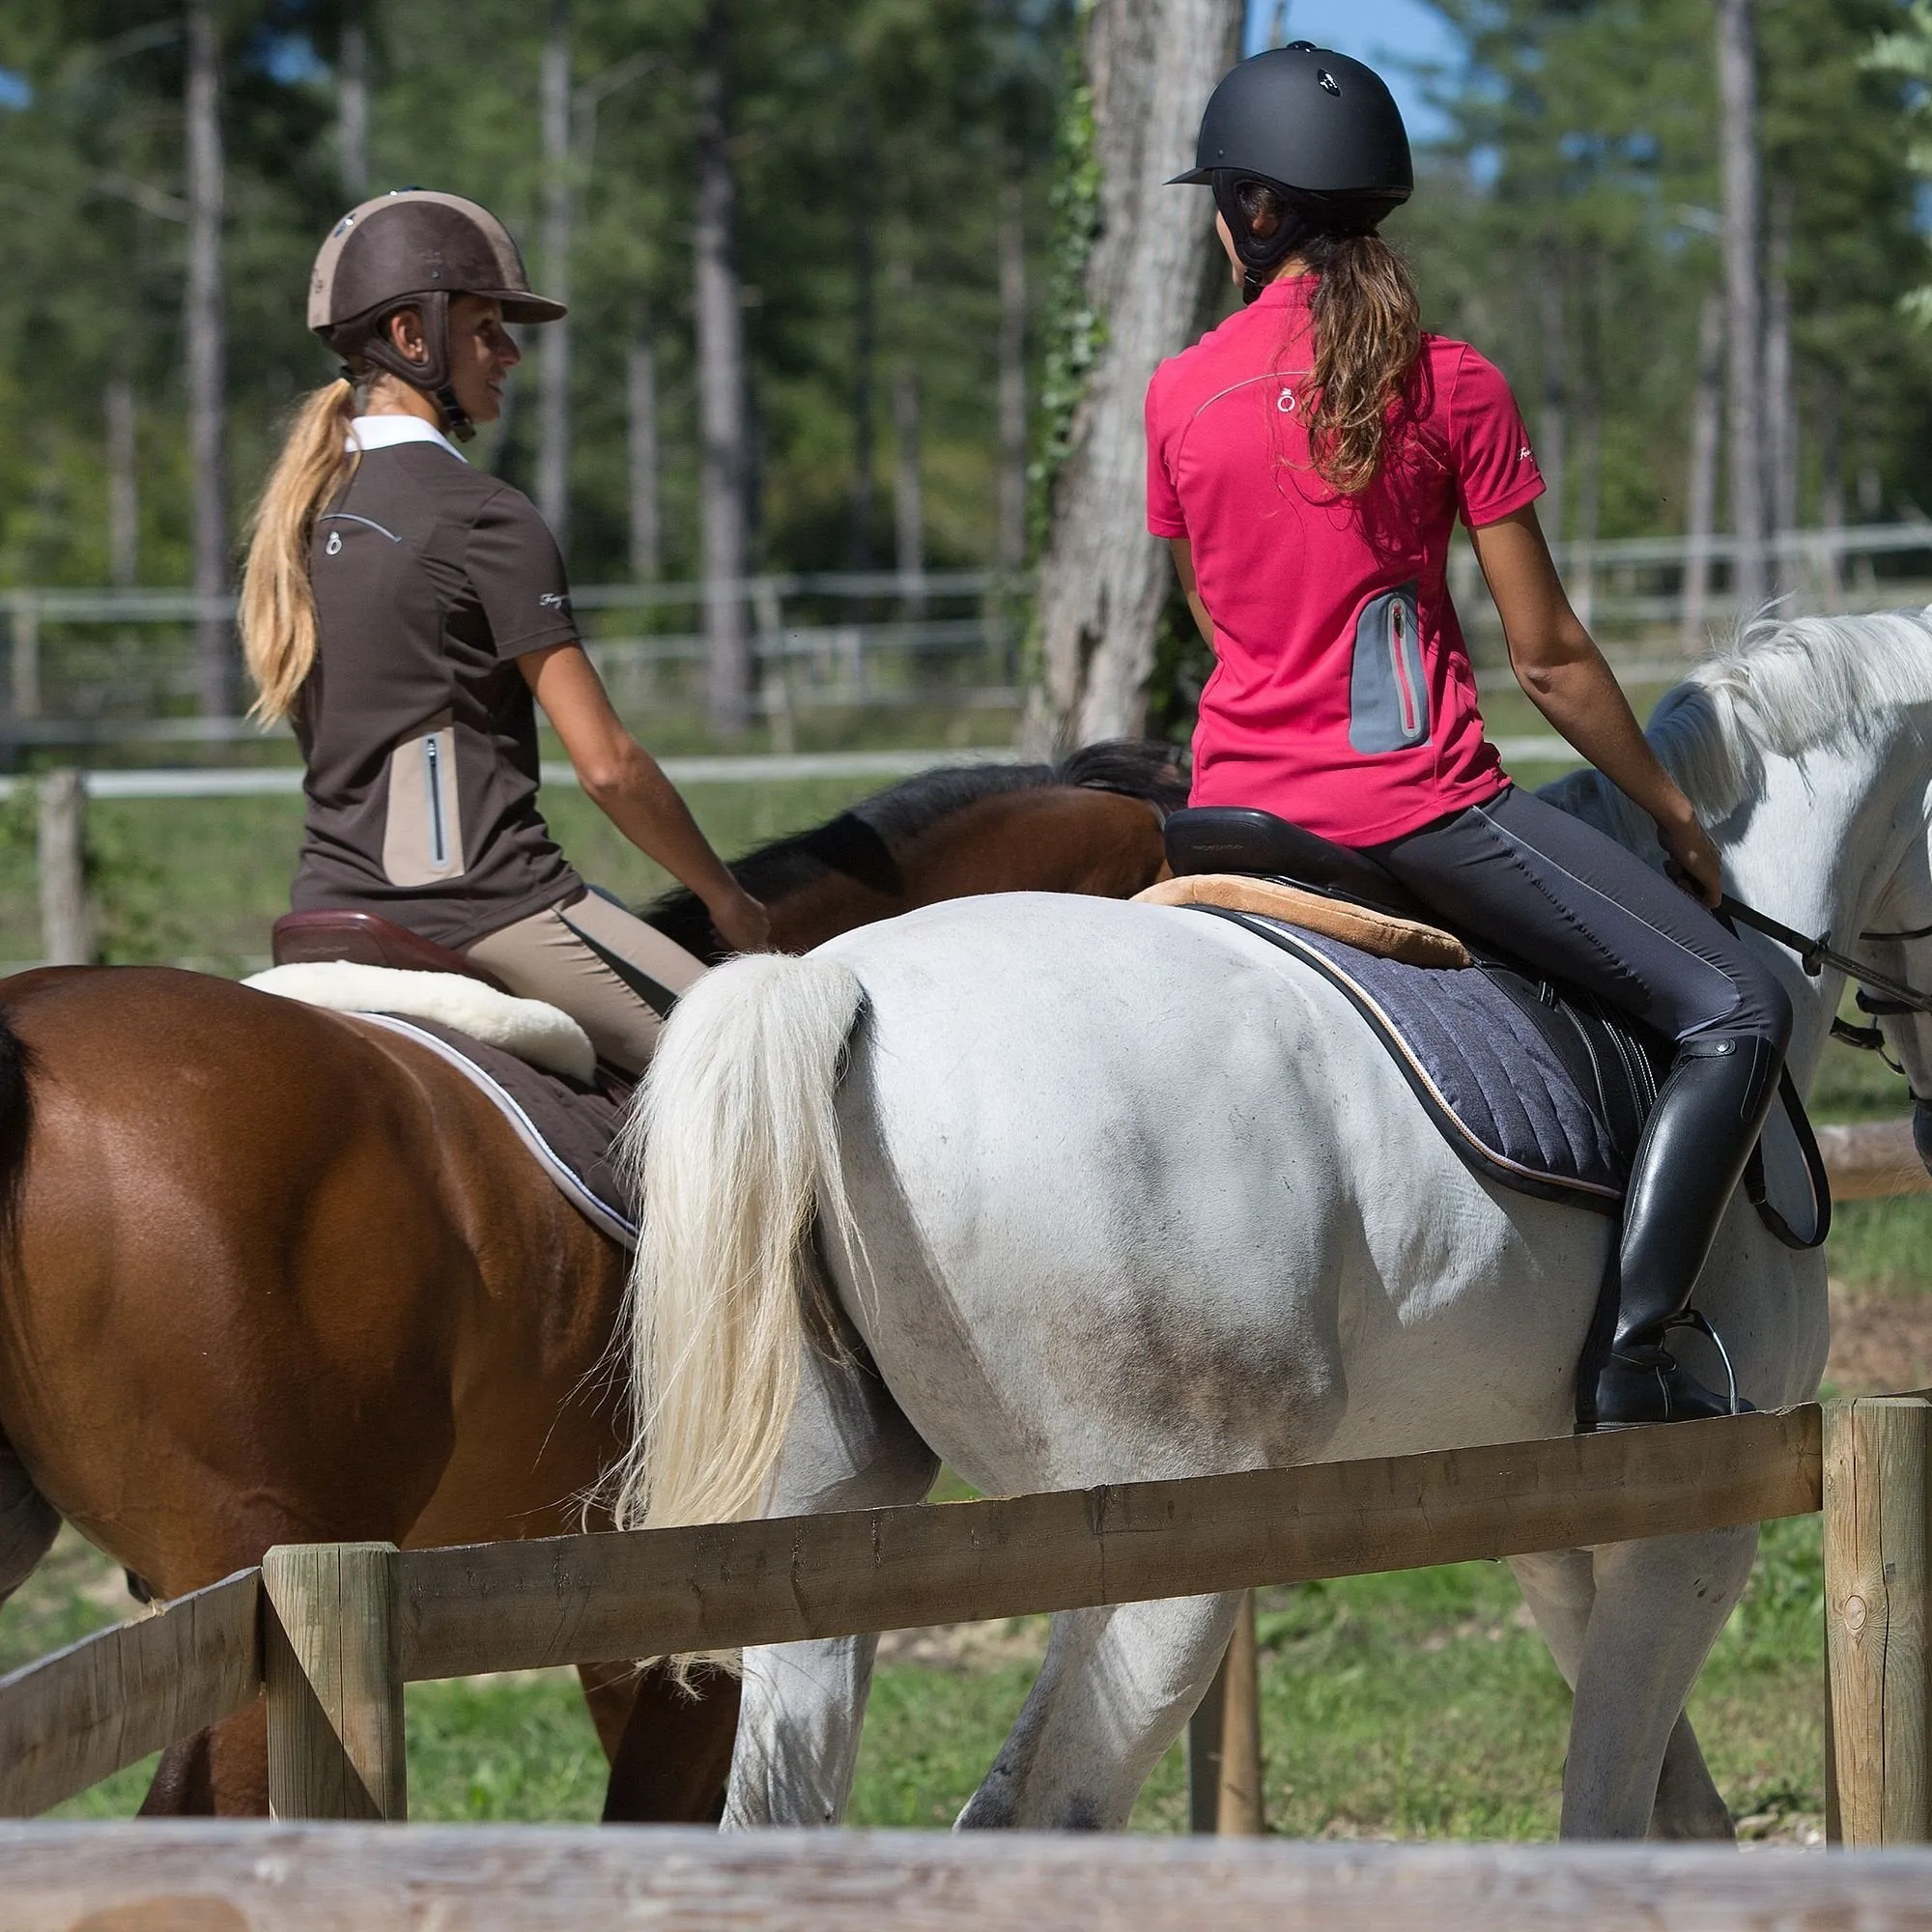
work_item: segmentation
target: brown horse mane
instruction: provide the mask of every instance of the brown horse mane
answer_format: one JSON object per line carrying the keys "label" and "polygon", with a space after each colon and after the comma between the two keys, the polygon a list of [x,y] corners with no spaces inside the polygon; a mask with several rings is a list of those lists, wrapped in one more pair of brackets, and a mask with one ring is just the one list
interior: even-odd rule
{"label": "brown horse mane", "polygon": [[[1168,811],[1186,803],[1187,781],[1176,746],[1156,741],[1117,740],[1083,747],[1056,764],[977,765],[939,768],[903,780],[860,802],[815,829],[771,842],[731,863],[730,869],[750,894],[771,906],[838,873],[888,894],[900,890],[897,852],[949,817],[992,796],[1059,785],[1102,790],[1147,800]],[[719,957],[719,944],[704,907],[695,895],[682,889],[667,893],[641,910],[639,917],[699,957]]]}

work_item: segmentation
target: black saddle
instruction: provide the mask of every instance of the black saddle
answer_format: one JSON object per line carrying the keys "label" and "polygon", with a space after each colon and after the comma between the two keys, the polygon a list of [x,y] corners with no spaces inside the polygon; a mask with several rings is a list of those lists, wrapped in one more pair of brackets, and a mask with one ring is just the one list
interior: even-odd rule
{"label": "black saddle", "polygon": [[[1468,932],[1458,932],[1479,971],[1546,1044],[1603,1128],[1616,1167],[1626,1177],[1675,1048],[1669,1039],[1605,1007],[1587,991],[1555,980]],[[1165,835],[1168,863],[1176,874],[1244,873],[1282,881],[1321,895],[1454,930],[1433,908],[1426,907],[1370,855],[1339,845],[1264,810],[1243,808],[1191,808],[1169,814]],[[1542,1186],[1516,1164],[1485,1160],[1448,1117],[1439,1092],[1415,1072],[1415,1054],[1394,1027],[1386,1010],[1317,951],[1287,941],[1273,922],[1239,913],[1222,913],[1291,952],[1339,985],[1395,1059],[1419,1099],[1451,1143],[1479,1173],[1520,1190],[1616,1213],[1615,1196],[1589,1199],[1564,1186]],[[1815,1245],[1829,1224],[1829,1194],[1804,1109],[1786,1076],[1785,1104],[1811,1171],[1820,1213],[1817,1227],[1796,1236],[1767,1202],[1762,1158],[1754,1154],[1746,1186],[1768,1226],[1793,1245]]]}
{"label": "black saddle", "polygon": [[1309,890],[1433,924],[1441,923],[1384,867],[1368,854],[1339,845],[1267,811],[1252,808],[1206,807],[1175,810],[1165,821],[1164,838],[1167,861],[1174,874],[1247,873],[1284,880]]}

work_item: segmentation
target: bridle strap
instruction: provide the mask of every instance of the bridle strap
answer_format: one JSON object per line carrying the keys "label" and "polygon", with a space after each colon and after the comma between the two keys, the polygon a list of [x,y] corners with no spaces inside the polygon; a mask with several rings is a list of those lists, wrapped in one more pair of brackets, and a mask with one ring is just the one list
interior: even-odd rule
{"label": "bridle strap", "polygon": [[[1873,989],[1908,1012],[1932,1013],[1932,995],[1864,965],[1833,949],[1828,933],[1810,939],[1726,895],[1719,909],[1735,921],[1755,929],[1795,952],[1806,976],[1815,979],[1828,964],[1863,986]],[[1874,940],[1902,939],[1932,936],[1932,926],[1917,933],[1863,932],[1860,937]]]}

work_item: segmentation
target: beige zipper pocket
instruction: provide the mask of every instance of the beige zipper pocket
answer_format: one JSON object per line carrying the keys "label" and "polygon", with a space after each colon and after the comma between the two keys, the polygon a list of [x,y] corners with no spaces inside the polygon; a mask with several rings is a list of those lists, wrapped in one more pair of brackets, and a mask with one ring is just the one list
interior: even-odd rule
{"label": "beige zipper pocket", "polygon": [[384,874],[393,885],[423,886],[461,875],[465,869],[453,724],[449,713],[429,721],[427,729],[399,743],[391,753],[383,859]]}

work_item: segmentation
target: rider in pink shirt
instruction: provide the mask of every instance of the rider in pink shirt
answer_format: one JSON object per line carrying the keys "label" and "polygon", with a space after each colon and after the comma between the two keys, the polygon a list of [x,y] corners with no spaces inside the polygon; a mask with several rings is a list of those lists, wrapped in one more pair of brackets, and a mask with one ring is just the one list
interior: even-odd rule
{"label": "rider in pink shirt", "polygon": [[[1446,923],[1587,991],[1675,1043],[1676,1055],[1637,1148],[1609,1281],[1618,1315],[1606,1360],[1587,1359],[1577,1389],[1579,1427],[1620,1426],[1725,1413],[1730,1406],[1678,1364],[1664,1337],[1687,1320],[1696,1280],[1775,1094],[1790,1025],[1789,999],[1768,967],[1718,921],[1720,859],[1687,799],[1648,746],[1612,674],[1565,598],[1532,508],[1544,486],[1508,384],[1470,345],[1422,332],[1413,280],[1377,227],[1413,190],[1409,151],[1398,109],[1377,73],[1348,57],[1299,42],[1239,64],[1208,104],[1192,181],[1212,186],[1219,233],[1247,301],[1243,310],[1156,371],[1147,398],[1148,525],[1171,544],[1183,587],[1218,663],[1201,701],[1191,805],[1260,809],[1370,855]],[[1602,833],[1513,785],[1483,727],[1473,672],[1445,578],[1457,520],[1469,528],[1523,689],[1550,724],[1655,820],[1665,865],[1685,890]]]}

